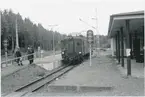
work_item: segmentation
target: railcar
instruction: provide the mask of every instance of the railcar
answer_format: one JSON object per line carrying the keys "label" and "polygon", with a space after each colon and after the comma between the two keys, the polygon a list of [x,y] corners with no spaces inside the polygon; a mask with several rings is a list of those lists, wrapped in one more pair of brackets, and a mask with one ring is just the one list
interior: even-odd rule
{"label": "railcar", "polygon": [[85,37],[77,36],[73,37],[72,35],[72,37],[68,37],[61,41],[61,50],[62,62],[65,63],[71,63],[73,64],[80,63],[82,62],[84,58],[88,58],[89,56],[89,45],[86,38]]}

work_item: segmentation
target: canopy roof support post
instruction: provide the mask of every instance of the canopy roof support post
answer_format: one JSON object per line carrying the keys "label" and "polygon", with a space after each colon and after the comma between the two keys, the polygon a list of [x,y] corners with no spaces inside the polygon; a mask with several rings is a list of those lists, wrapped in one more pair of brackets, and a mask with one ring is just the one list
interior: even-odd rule
{"label": "canopy roof support post", "polygon": [[130,53],[131,49],[130,44],[130,37],[129,36],[130,30],[129,25],[130,27],[129,22],[129,20],[127,20],[125,21],[126,27],[126,41],[127,43],[126,48],[127,62],[127,76],[131,75],[131,62]]}
{"label": "canopy roof support post", "polygon": [[124,67],[124,45],[123,32],[123,27],[120,28],[121,36],[121,54],[122,52],[121,56],[122,54],[121,60],[122,58],[122,67]]}
{"label": "canopy roof support post", "polygon": [[120,63],[120,33],[121,32],[117,31],[118,37],[118,63]]}

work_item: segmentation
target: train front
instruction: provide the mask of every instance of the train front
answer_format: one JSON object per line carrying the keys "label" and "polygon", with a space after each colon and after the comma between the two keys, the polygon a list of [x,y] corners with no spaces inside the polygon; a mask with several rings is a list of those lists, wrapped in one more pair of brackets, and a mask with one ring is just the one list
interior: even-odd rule
{"label": "train front", "polygon": [[74,49],[74,42],[73,37],[68,37],[70,38],[67,38],[61,41],[61,51],[62,61],[65,63],[71,62],[72,61],[74,56],[75,56]]}

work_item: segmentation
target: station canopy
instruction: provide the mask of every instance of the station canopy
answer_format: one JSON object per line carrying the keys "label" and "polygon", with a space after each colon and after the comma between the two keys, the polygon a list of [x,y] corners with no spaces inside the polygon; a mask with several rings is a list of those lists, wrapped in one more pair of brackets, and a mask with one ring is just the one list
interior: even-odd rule
{"label": "station canopy", "polygon": [[130,33],[134,33],[135,32],[140,33],[138,32],[143,32],[144,28],[143,30],[144,26],[144,11],[137,11],[133,12],[123,13],[118,14],[114,14],[110,16],[110,20],[109,24],[108,35],[111,39],[111,37],[115,37],[113,36],[115,35],[118,30],[119,32],[119,30],[122,26],[123,28],[124,35],[125,35],[126,29],[125,21],[128,20],[129,20],[129,26],[130,24],[129,28],[130,26],[129,30],[130,28]]}

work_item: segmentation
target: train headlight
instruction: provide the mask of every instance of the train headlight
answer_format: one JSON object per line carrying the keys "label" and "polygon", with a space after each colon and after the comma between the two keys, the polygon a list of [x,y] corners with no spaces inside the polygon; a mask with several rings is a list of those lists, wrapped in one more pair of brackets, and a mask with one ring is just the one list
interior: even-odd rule
{"label": "train headlight", "polygon": [[78,53],[81,54],[81,52]]}
{"label": "train headlight", "polygon": [[61,53],[64,54],[64,52]]}

